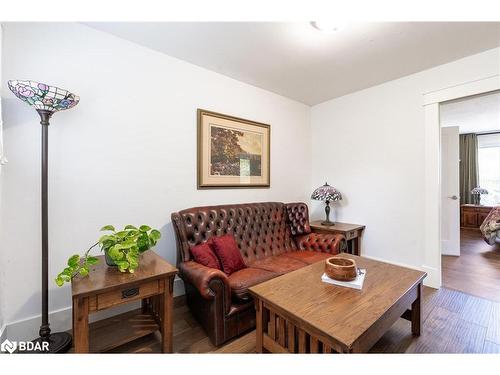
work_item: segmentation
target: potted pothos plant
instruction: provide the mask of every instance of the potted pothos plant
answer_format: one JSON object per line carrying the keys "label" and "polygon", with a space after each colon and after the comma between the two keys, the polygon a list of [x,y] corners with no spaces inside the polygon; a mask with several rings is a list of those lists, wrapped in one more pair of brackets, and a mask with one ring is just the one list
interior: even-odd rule
{"label": "potted pothos plant", "polygon": [[90,270],[90,266],[97,264],[100,259],[90,254],[93,249],[99,246],[104,253],[106,262],[108,266],[117,267],[120,272],[128,272],[133,273],[139,265],[139,258],[140,254],[154,246],[161,236],[159,231],[146,225],[142,225],[138,228],[132,225],[126,225],[123,230],[118,231],[111,225],[106,225],[100,229],[103,231],[108,232],[100,237],[98,241],[94,244],[82,255],[75,254],[70,257],[67,262],[67,267],[57,275],[55,281],[58,286],[62,286],[66,282],[70,282],[76,275],[87,276]]}

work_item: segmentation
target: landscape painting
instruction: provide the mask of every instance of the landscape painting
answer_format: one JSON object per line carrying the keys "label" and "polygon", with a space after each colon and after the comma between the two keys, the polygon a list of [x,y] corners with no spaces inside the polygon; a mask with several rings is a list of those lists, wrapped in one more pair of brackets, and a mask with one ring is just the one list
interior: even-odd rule
{"label": "landscape painting", "polygon": [[213,187],[269,187],[269,138],[270,126],[268,125],[207,111],[199,110],[198,117],[198,188]]}
{"label": "landscape painting", "polygon": [[215,125],[210,126],[211,141],[210,166],[210,175],[238,176],[261,176],[262,170],[261,165],[262,143],[262,134],[226,128]]}

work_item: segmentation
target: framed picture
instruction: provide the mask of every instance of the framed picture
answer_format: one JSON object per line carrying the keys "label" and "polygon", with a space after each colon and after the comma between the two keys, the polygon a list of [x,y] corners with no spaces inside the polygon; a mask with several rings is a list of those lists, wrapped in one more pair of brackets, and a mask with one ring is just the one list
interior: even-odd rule
{"label": "framed picture", "polygon": [[256,122],[209,111],[198,109],[198,188],[235,188],[270,187],[270,125]]}

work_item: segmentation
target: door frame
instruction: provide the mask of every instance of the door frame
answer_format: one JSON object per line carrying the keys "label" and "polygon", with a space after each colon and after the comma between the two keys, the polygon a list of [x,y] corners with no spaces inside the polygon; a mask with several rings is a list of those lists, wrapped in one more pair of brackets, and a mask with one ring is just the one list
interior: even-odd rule
{"label": "door frame", "polygon": [[490,92],[500,90],[500,74],[464,83],[423,94],[423,104],[425,115],[424,141],[425,145],[425,157],[424,194],[425,198],[424,213],[424,255],[422,269],[427,273],[426,284],[432,287],[439,288],[442,283],[441,254],[441,145],[439,108],[441,103],[452,100]]}

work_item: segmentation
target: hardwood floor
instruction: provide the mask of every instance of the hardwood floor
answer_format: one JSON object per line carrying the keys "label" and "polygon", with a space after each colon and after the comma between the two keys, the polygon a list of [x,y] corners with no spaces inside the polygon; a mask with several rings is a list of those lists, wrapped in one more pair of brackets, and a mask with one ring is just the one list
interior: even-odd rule
{"label": "hardwood floor", "polygon": [[474,229],[461,229],[461,254],[459,257],[451,256],[442,256],[442,268],[443,286],[470,294],[476,296],[500,302],[500,243],[493,246],[488,245],[482,238],[480,230]]}
{"label": "hardwood floor", "polygon": [[[380,339],[370,351],[372,353],[500,353],[500,303],[487,300],[446,288],[438,290],[424,287],[423,318],[423,331],[421,336],[416,338],[411,335],[410,322],[400,318],[389,331]],[[203,330],[192,316],[182,297],[175,300],[174,317],[174,339],[173,348],[175,353],[205,353],[209,352],[224,353],[255,353],[255,330],[240,337],[219,348],[213,346]],[[158,333],[154,333],[114,349],[113,353],[160,353],[160,337]]]}

